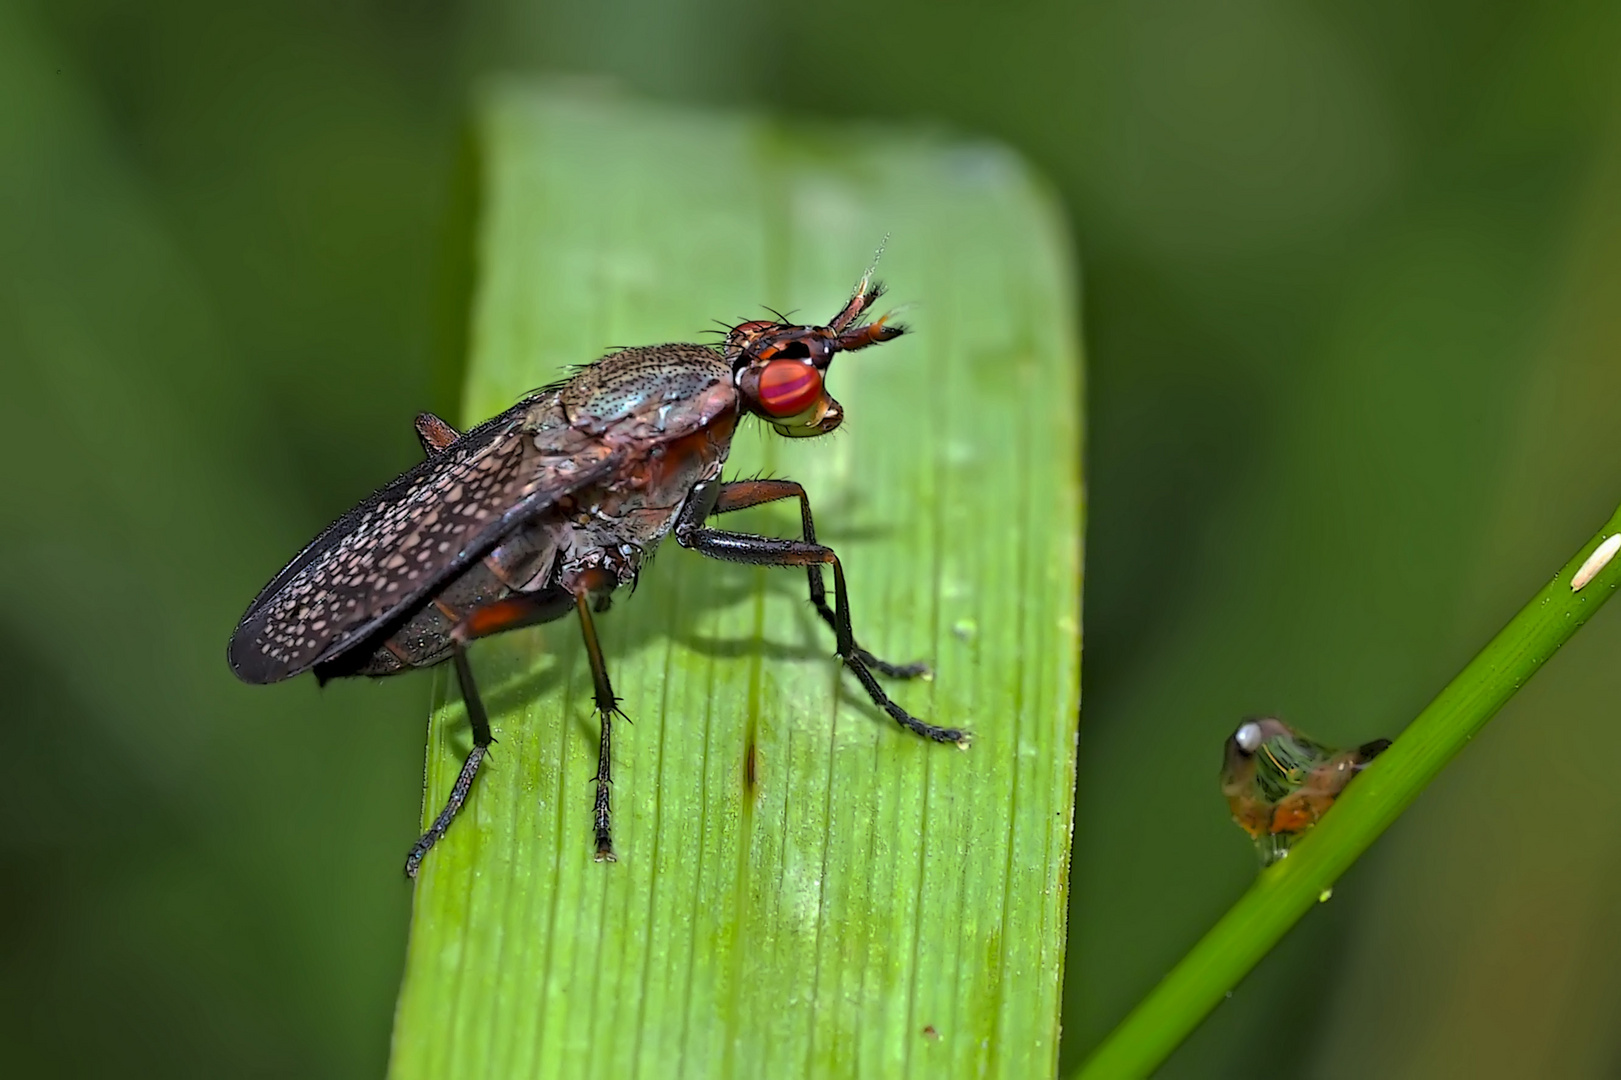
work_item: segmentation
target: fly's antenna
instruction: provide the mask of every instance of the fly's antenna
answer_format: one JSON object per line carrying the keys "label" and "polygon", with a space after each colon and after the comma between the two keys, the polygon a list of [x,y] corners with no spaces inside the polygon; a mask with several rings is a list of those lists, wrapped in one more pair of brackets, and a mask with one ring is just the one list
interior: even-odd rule
{"label": "fly's antenna", "polygon": [[828,328],[840,334],[859,324],[861,318],[884,292],[884,287],[873,279],[877,264],[887,246],[890,234],[886,233],[874,256],[872,263],[857,284],[848,302],[829,322]]}
{"label": "fly's antenna", "polygon": [[887,246],[891,234],[886,231],[874,254],[873,259],[854,291],[854,296],[862,296],[867,292],[870,286],[878,264]]}

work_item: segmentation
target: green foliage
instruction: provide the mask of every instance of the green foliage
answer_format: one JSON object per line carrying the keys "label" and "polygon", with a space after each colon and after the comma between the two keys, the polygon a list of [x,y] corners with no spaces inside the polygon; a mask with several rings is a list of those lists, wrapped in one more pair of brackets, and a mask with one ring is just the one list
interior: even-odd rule
{"label": "green foliage", "polygon": [[[507,83],[486,99],[479,126],[484,205],[465,419],[473,422],[611,345],[695,339],[711,316],[746,318],[763,301],[814,318],[836,311],[886,232],[892,236],[880,268],[918,332],[885,347],[837,359],[829,381],[848,418],[834,437],[791,443],[749,425],[737,437],[728,474],[782,473],[805,483],[823,536],[846,562],[857,634],[878,655],[932,662],[934,681],[891,687],[903,707],[975,735],[967,753],[907,736],[874,710],[830,658],[831,637],[806,605],[802,573],[716,564],[667,543],[633,594],[600,623],[611,674],[633,723],[615,728],[616,865],[591,861],[590,812],[596,726],[577,628],[570,619],[483,642],[472,652],[499,740],[468,807],[420,875],[394,1041],[392,1076],[643,1076],[1048,1075],[1055,1065],[1079,674],[1079,375],[1066,247],[1052,201],[1003,150],[879,129],[820,128],[558,95]],[[461,702],[451,690],[432,716],[424,821],[441,805],[470,741]],[[792,508],[764,508],[740,525],[783,536],[798,528]]]}
{"label": "green foliage", "polygon": [[[0,1074],[370,1077],[383,1071],[412,898],[397,872],[418,825],[427,676],[246,688],[223,665],[223,641],[255,590],[325,523],[417,458],[411,415],[456,404],[429,370],[435,342],[465,337],[467,303],[443,284],[444,256],[462,243],[446,189],[468,110],[467,80],[495,68],[568,72],[647,97],[841,119],[916,118],[1002,139],[1051,177],[1085,258],[1088,365],[1086,704],[1080,747],[1062,1054],[1073,1068],[1254,881],[1255,860],[1215,789],[1219,744],[1245,714],[1273,713],[1336,746],[1396,733],[1540,585],[1621,489],[1621,163],[1621,5],[1194,3],[701,2],[286,5],[0,1],[0,408],[11,453],[0,473],[0,676],[8,690],[0,722]],[[1589,623],[1161,1068],[1164,1079],[1586,1076],[1613,1073],[1621,943],[1610,916],[1621,888],[1620,616]],[[686,300],[661,337],[686,337],[745,303],[794,303],[813,313],[845,289],[888,221],[850,242],[803,297],[748,279],[727,295]],[[669,550],[603,633],[633,650],[638,605],[683,554]],[[891,368],[885,349],[840,366],[835,383]],[[855,601],[865,633],[895,632],[869,591]],[[828,640],[796,604],[789,634],[822,653]],[[716,177],[735,166],[721,144],[702,163]],[[812,466],[855,431],[792,457]],[[892,270],[898,301],[928,299]],[[645,708],[620,746],[644,747]]]}

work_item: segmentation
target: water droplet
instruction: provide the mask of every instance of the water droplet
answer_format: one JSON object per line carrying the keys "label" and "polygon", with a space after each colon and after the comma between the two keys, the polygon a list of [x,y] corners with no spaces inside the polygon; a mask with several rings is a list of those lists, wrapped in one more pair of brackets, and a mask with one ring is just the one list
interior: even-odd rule
{"label": "water droplet", "polygon": [[1322,889],[1318,897],[1318,903],[1325,903],[1332,897],[1333,891],[1332,887]]}
{"label": "water droplet", "polygon": [[973,619],[963,618],[957,620],[952,627],[952,633],[960,639],[966,642],[974,638],[977,634],[977,624]]}

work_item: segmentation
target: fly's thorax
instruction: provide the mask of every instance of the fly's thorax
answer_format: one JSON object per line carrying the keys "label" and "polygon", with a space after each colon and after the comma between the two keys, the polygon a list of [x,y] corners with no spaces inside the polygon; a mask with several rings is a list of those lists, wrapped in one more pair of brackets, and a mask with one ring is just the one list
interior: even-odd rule
{"label": "fly's thorax", "polygon": [[709,419],[699,414],[714,407],[717,387],[728,402],[733,393],[730,386],[730,368],[720,355],[699,344],[667,344],[622,350],[609,355],[583,369],[560,388],[559,399],[572,425],[600,431],[632,418],[655,432],[673,427],[702,426]]}
{"label": "fly's thorax", "polygon": [[[634,461],[613,479],[562,499],[557,508],[568,531],[564,549],[564,578],[598,570],[615,574],[620,584],[629,584],[666,535],[694,487],[702,482],[717,479],[727,457],[737,418],[735,406],[709,418],[707,423],[673,438],[647,438]],[[722,387],[715,387],[700,395],[699,402],[712,404]]]}

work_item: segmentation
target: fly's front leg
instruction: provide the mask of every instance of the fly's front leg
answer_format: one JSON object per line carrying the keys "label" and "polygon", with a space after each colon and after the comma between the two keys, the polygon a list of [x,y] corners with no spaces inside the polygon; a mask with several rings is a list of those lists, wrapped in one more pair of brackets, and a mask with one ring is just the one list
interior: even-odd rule
{"label": "fly's front leg", "polygon": [[618,700],[612,689],[594,624],[588,592],[583,590],[575,595],[575,605],[579,618],[592,674],[595,700],[600,720],[599,762],[595,782],[594,823],[597,861],[615,861],[616,857],[612,846],[610,794],[611,782],[611,728],[613,715],[626,716],[618,707]]}
{"label": "fly's front leg", "polygon": [[[718,483],[715,499],[706,516],[741,510],[787,498],[797,498],[800,502],[802,522],[802,539],[809,544],[817,544],[812,514],[807,495],[802,485],[792,481],[761,479]],[[896,664],[878,658],[852,641],[852,654],[868,668],[885,676],[901,678],[927,677],[931,671],[926,663]],[[811,601],[820,616],[837,634],[838,620],[836,613],[828,606],[820,563],[808,563],[806,567]],[[700,518],[694,525],[703,524]]]}
{"label": "fly's front leg", "polygon": [[833,571],[836,606],[834,623],[839,657],[864,688],[873,702],[904,728],[930,740],[967,747],[969,736],[961,730],[936,726],[915,718],[888,698],[856,646],[851,627],[847,589],[841,563],[831,548],[807,541],[779,539],[707,528],[700,524],[718,501],[718,490],[695,490],[674,529],[679,544],[712,558],[755,565],[804,567],[830,565]]}
{"label": "fly's front leg", "polygon": [[553,595],[520,593],[473,609],[465,614],[451,631],[452,659],[473,734],[473,747],[464,762],[445,805],[426,832],[412,846],[405,864],[405,875],[414,878],[425,856],[435,843],[443,837],[466,802],[481,764],[494,741],[486,713],[467,658],[466,643],[481,637],[556,618],[559,613],[558,599]]}

